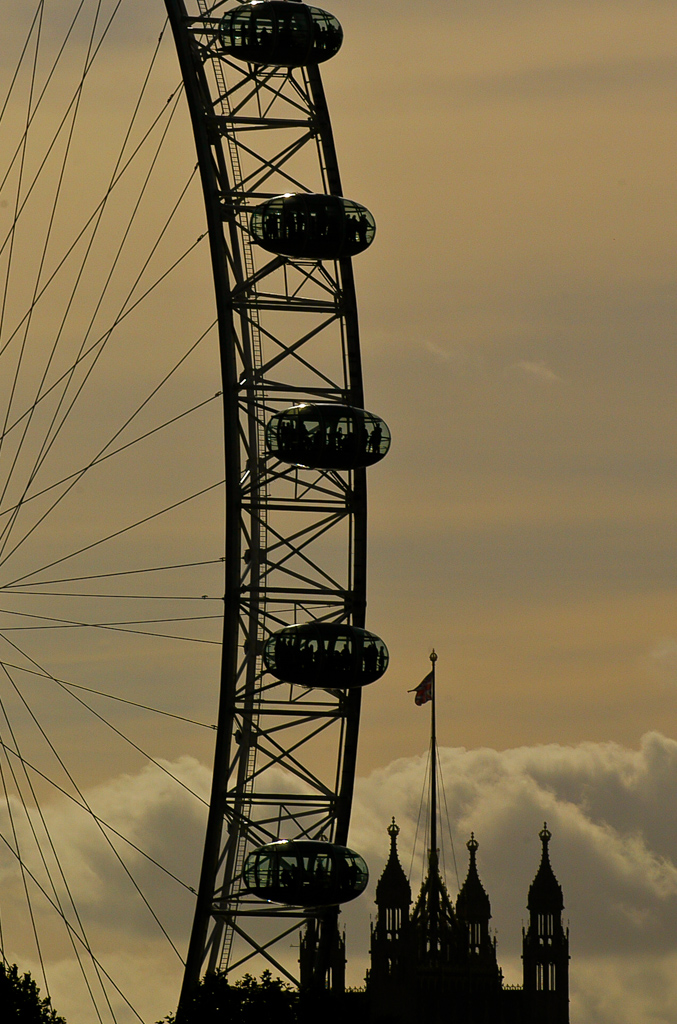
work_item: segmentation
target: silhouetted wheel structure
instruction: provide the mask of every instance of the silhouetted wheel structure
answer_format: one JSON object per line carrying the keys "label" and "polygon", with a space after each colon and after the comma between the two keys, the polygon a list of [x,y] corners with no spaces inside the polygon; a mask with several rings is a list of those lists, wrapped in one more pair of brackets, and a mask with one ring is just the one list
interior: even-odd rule
{"label": "silhouetted wheel structure", "polygon": [[331,898],[327,884],[316,907],[290,895],[282,908],[261,903],[262,890],[249,887],[243,865],[272,840],[324,841],[342,849],[347,840],[354,779],[361,687],[384,674],[388,658],[384,642],[364,631],[366,564],[366,468],[386,454],[390,435],[380,419],[364,411],[357,316],[351,258],[371,245],[375,232],[374,218],[360,202],[344,198],[318,62],[334,55],[343,37],[337,20],[325,11],[294,2],[199,5],[197,16],[179,0],[167,0],[193,124],[207,210],[218,311],[225,411],[227,498],[225,619],[220,720],[205,855],[183,993],[190,992],[203,970],[232,970],[262,958],[292,979],[297,976],[279,944],[307,920],[318,944],[305,982],[323,986],[329,970],[329,951],[342,887]]}
{"label": "silhouetted wheel structure", "polygon": [[[363,407],[358,328],[351,259],[374,238],[375,222],[361,202],[343,196],[318,64],[337,53],[343,33],[332,14],[289,0],[213,4],[165,0],[171,33],[162,28],[162,5],[125,0],[37,0],[11,9],[4,38],[0,102],[0,781],[0,944],[4,958],[32,970],[43,990],[72,996],[77,1018],[110,1021],[147,1019],[143,965],[151,927],[167,942],[166,989],[183,969],[187,994],[206,970],[275,971],[299,981],[291,934],[307,923],[305,983],[325,984],[338,904],[365,881],[347,846],[362,687],[379,679],[388,665],[385,644],[365,628],[366,470],[388,453],[387,424]],[[252,887],[244,869],[248,858],[285,840],[294,886]],[[142,807],[155,820],[158,793],[183,825],[144,833]],[[212,756],[216,739],[211,795],[198,767]],[[208,818],[200,882],[192,875],[204,833],[203,812]],[[184,93],[192,123],[198,163],[187,138]],[[187,958],[184,932],[198,896]],[[218,722],[212,702],[220,671]]]}

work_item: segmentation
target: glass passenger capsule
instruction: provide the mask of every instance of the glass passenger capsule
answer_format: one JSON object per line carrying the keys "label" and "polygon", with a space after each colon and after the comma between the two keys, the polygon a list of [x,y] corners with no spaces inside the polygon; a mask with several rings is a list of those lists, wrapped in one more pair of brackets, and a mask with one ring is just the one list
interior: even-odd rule
{"label": "glass passenger capsule", "polygon": [[354,201],[336,196],[313,193],[291,193],[271,198],[254,209],[249,223],[253,241],[270,252],[291,257],[324,260],[353,256],[365,250],[374,239],[376,228],[374,218],[366,208]]}
{"label": "glass passenger capsule", "polygon": [[263,658],[267,669],[281,681],[308,687],[335,689],[362,687],[380,678],[388,667],[389,655],[385,644],[378,636],[360,628],[340,623],[311,622],[282,628],[270,636],[264,645]]}
{"label": "glass passenger capsule", "polygon": [[297,67],[321,63],[333,57],[341,47],[343,36],[341,25],[335,17],[323,10],[300,3],[292,3],[285,0],[254,0],[226,13],[220,22],[219,35],[222,48],[227,55],[255,64],[289,67]]}
{"label": "glass passenger capsule", "polygon": [[324,842],[311,840],[292,840],[267,844],[247,854],[243,871],[245,886],[249,892],[267,901],[303,907],[332,906],[352,900],[364,891],[368,882],[368,868],[362,857],[348,848]]}
{"label": "glass passenger capsule", "polygon": [[390,446],[390,433],[384,421],[373,414],[361,409],[338,404],[319,403],[296,405],[273,416],[266,427],[266,442],[269,451],[284,462],[312,468],[346,470],[373,465],[386,455]]}

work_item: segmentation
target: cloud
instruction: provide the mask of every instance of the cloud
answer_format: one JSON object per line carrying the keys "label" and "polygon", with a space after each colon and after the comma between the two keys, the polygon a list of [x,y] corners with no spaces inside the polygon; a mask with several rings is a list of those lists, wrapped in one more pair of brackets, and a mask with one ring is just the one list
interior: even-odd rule
{"label": "cloud", "polygon": [[425,349],[434,356],[441,362],[446,363],[451,363],[456,362],[458,358],[458,354],[431,341],[425,341]]}
{"label": "cloud", "polygon": [[593,1021],[597,1024],[617,1024],[624,1021],[653,1022],[657,1024],[670,1024],[674,1020],[677,1001],[677,957],[671,955],[660,957],[633,954],[632,956],[613,958],[598,956],[587,958],[576,967],[577,985],[571,1001],[571,1021]]}
{"label": "cloud", "polygon": [[[538,833],[545,819],[553,834],[550,857],[565,894],[565,916],[570,920],[572,960],[571,973],[573,1017],[580,1024],[625,1024],[674,1019],[677,1009],[677,989],[672,979],[677,951],[677,867],[672,857],[677,846],[677,815],[670,795],[677,783],[677,742],[657,733],[646,734],[637,752],[613,743],[586,743],[569,747],[554,744],[505,750],[446,748],[439,753],[461,882],[468,862],[463,845],[472,830],[481,844],[478,857],[481,877],[492,901],[493,924],[497,931],[499,959],[510,982],[520,982],[521,925],[525,918],[528,888],[541,856]],[[365,855],[373,870],[368,898],[345,911],[346,919],[353,918],[349,936],[349,956],[358,942],[352,935],[366,926],[374,889],[387,853],[388,841],[385,830],[393,814],[400,825],[400,857],[405,870],[410,866],[425,765],[424,757],[401,759],[358,782],[351,842]],[[422,844],[419,838],[412,879],[415,893],[420,875]],[[457,888],[449,849],[447,845],[447,881],[452,892]]]}
{"label": "cloud", "polygon": [[563,379],[552,370],[542,361],[535,361],[523,360],[514,364],[514,368],[519,370],[528,375],[548,383],[554,383]]}
{"label": "cloud", "polygon": [[677,684],[677,641],[671,638],[665,638],[656,644],[649,654],[649,666],[664,680],[673,684]]}
{"label": "cloud", "polygon": [[456,371],[478,371],[484,368],[485,360],[481,353],[467,346],[444,344],[428,339],[423,342],[425,350],[433,356],[436,362],[450,366]]}
{"label": "cloud", "polygon": [[[464,844],[472,830],[479,841],[478,869],[490,897],[500,962],[510,983],[520,982],[521,925],[525,918],[528,889],[541,857],[538,833],[545,819],[552,832],[551,861],[563,888],[571,935],[572,1019],[581,1024],[645,1024],[674,1020],[677,1013],[677,864],[677,810],[673,798],[677,783],[677,742],[656,732],[645,735],[638,751],[612,743],[554,744],[505,750],[441,748],[440,760],[460,882],[468,864]],[[171,1009],[181,975],[180,963],[152,924],[147,908],[135,897],[92,822],[69,803],[59,799],[44,809],[65,873],[78,882],[80,911],[102,960],[147,1020],[155,1020]],[[411,866],[414,897],[420,880],[424,843],[421,832],[412,858],[427,757],[401,758],[357,780],[350,844],[367,858],[371,874],[369,890],[361,899],[342,908],[347,931],[349,983],[361,984],[367,964],[370,916],[374,911],[374,890],[389,850],[386,829],[393,815],[400,825],[399,854],[405,870]],[[189,885],[196,885],[204,826],[204,808],[165,773],[154,766],[92,788],[86,797],[98,814]],[[127,846],[124,860],[182,952],[186,944],[194,897]],[[62,939],[48,964],[54,1005],[70,1020],[87,1019],[89,1012],[70,948]],[[192,758],[182,758],[164,766],[205,797],[209,787],[209,771]],[[3,877],[3,925],[6,931],[20,904],[6,897],[16,872],[5,854],[0,860]],[[448,834],[443,837],[447,881],[452,894],[458,888]],[[24,968],[40,972],[27,942],[16,954]],[[293,967],[297,952],[292,941],[280,954]]]}
{"label": "cloud", "polygon": [[[21,809],[12,801],[13,824],[27,868],[44,890],[42,894],[27,875],[35,920],[47,963],[47,977],[55,1008],[71,1022],[90,1020],[93,1012],[68,934],[57,920],[45,896],[61,904],[75,931],[82,926],[99,962],[145,1020],[154,1020],[173,1008],[181,975],[180,955],[185,953],[195,899],[191,891],[197,884],[206,816],[204,806],[188,789],[208,800],[211,773],[193,758],[183,757],[172,763],[163,761],[162,769],[152,764],[137,774],[124,774],[84,793],[88,806],[109,827],[101,829],[87,812],[62,797],[42,807],[51,842],[45,842],[41,821],[32,813],[33,827],[41,840],[44,861],[32,840],[32,831]],[[0,876],[3,888],[3,924],[6,956],[30,972],[44,989],[23,895],[23,884],[16,860],[5,845],[0,852]],[[0,810],[0,835],[13,835],[6,807]],[[128,1019],[120,996],[107,986],[121,1022]],[[83,956],[90,984],[97,985],[95,974]],[[163,937],[159,925],[169,934],[178,952]],[[77,906],[77,918],[70,902],[71,893]],[[83,953],[82,942],[74,942],[79,954]]]}

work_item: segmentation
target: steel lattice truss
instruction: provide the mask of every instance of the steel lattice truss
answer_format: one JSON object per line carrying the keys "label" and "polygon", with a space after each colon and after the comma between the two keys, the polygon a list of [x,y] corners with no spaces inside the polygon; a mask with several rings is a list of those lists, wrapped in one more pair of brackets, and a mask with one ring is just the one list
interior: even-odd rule
{"label": "steel lattice truss", "polygon": [[303,401],[335,402],[363,407],[355,297],[350,261],[318,262],[273,256],[250,245],[249,218],[253,206],[284,192],[342,193],[323,90],[317,68],[292,70],[248,65],[223,57],[218,44],[218,19],[233,4],[200,5],[191,16],[180,0],[167,1],[194,127],[207,208],[220,328],[224,389],[227,503],[225,634],[220,723],[206,849],[186,978],[190,988],[203,969],[234,969],[259,957],[291,978],[290,968],[279,960],[275,946],[310,913],[265,905],[242,892],[241,871],[247,851],[278,838],[319,837],[345,844],[352,796],[359,714],[359,692],[310,690],[279,683],[263,667],[261,653],[266,637],[282,626],[316,619],[364,626],[366,501],[364,472],[311,471],[282,463],[266,453],[265,426],[273,413]]}

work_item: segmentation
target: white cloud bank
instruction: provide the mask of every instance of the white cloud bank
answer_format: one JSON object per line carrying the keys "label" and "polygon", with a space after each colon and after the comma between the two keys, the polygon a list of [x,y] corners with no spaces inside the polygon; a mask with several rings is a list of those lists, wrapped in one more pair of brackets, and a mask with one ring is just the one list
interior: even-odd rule
{"label": "white cloud bank", "polygon": [[[527,892],[541,856],[538,832],[546,818],[553,835],[550,858],[563,888],[571,933],[572,1024],[673,1024],[677,1016],[677,812],[673,795],[677,790],[677,741],[651,732],[636,752],[611,743],[585,743],[571,747],[552,745],[503,751],[444,748],[441,752],[447,802],[462,882],[466,864],[465,842],[472,829],[480,842],[478,861],[481,876],[491,899],[500,961],[510,982],[520,981],[519,955]],[[146,1022],[156,1020],[173,1008],[180,972],[179,962],[149,927],[147,912],[130,901],[88,824],[80,822],[71,805],[56,803],[49,808],[50,825],[68,862],[85,885],[83,911],[90,920],[105,964],[115,971]],[[358,984],[365,973],[373,892],[388,850],[387,825],[394,814],[401,828],[400,851],[405,871],[410,864],[426,758],[399,759],[357,782],[350,844],[366,856],[372,871],[369,893],[343,911],[348,935],[349,981]],[[136,775],[116,779],[88,794],[99,813],[186,881],[195,885],[204,817],[197,802],[155,767]],[[191,897],[181,899],[144,859],[134,854],[130,863],[179,944],[187,942]],[[71,1024],[85,1024],[92,1011],[78,994],[72,952],[64,942],[51,967],[53,1001]],[[208,771],[185,757],[168,767],[193,789],[207,793]],[[12,873],[11,858],[0,858],[5,884]],[[450,891],[457,889],[452,866],[447,872]],[[21,965],[36,970],[34,959]]]}
{"label": "white cloud bank", "polygon": [[[526,916],[526,895],[540,858],[538,833],[545,819],[552,832],[551,861],[563,887],[571,934],[572,1023],[577,1024],[667,1024],[677,1019],[677,817],[674,796],[677,786],[677,743],[657,733],[649,733],[637,752],[611,743],[585,743],[571,747],[552,745],[503,751],[443,749],[440,756],[461,882],[468,859],[463,845],[473,830],[480,843],[478,858],[480,874],[492,901],[493,924],[497,931],[499,959],[510,982],[520,982],[521,925]],[[351,840],[373,867],[368,905],[389,844],[385,830],[393,814],[400,824],[401,863],[408,870],[418,814],[425,758],[399,760],[359,781]],[[356,918],[349,936],[349,950],[357,952],[357,916],[365,922],[371,907],[363,903],[345,911],[346,919]],[[447,870],[449,889],[455,891],[454,871]]]}

